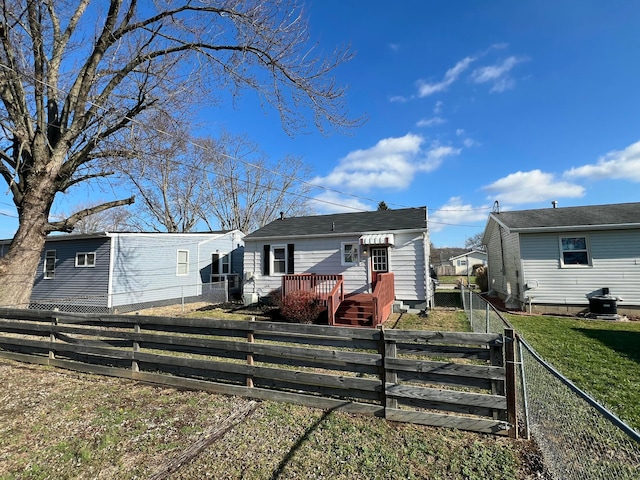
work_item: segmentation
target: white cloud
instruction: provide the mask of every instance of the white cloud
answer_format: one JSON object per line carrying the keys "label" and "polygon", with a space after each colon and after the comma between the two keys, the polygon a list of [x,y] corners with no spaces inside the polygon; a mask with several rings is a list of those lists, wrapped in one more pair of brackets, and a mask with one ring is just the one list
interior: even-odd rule
{"label": "white cloud", "polygon": [[318,214],[345,213],[351,213],[357,211],[366,211],[373,210],[371,206],[364,203],[356,198],[345,195],[341,195],[335,192],[328,192],[326,191],[314,197],[310,202]]}
{"label": "white cloud", "polygon": [[400,49],[400,45],[396,43],[389,43],[388,46],[393,52],[398,51]]}
{"label": "white cloud", "polygon": [[590,164],[579,167],[572,168],[564,173],[565,178],[582,177],[596,180],[609,179],[628,179],[636,182],[640,182],[640,141],[630,145],[623,150],[610,152],[599,158],[596,164]]}
{"label": "white cloud", "polygon": [[493,83],[492,87],[490,91],[499,93],[514,87],[516,82],[509,76],[510,71],[518,64],[527,60],[527,58],[523,57],[510,56],[502,62],[498,64],[478,68],[473,71],[470,78],[476,83],[480,84],[485,83]]}
{"label": "white cloud", "polygon": [[405,103],[409,101],[409,98],[402,96],[397,95],[395,96],[391,96],[388,100],[392,103]]}
{"label": "white cloud", "polygon": [[451,197],[448,202],[430,214],[428,219],[430,232],[438,232],[448,226],[457,225],[465,225],[486,220],[488,216],[489,206],[485,206],[475,207],[469,204],[464,204],[461,197]]}
{"label": "white cloud", "polygon": [[446,157],[459,154],[461,150],[448,146],[442,146],[438,144],[431,144],[426,148],[422,147],[425,141],[422,136],[414,134],[408,134],[402,137],[388,138],[381,140],[373,147],[353,151],[340,160],[339,164],[325,177],[317,177],[312,180],[313,183],[341,191],[358,192],[366,192],[377,189],[400,190],[406,189],[411,183],[416,173],[432,171],[440,166]]}
{"label": "white cloud", "polygon": [[442,124],[446,122],[447,121],[442,118],[437,116],[431,118],[419,120],[416,124],[417,127],[429,127]]}
{"label": "white cloud", "polygon": [[458,78],[469,66],[476,59],[473,57],[465,57],[465,58],[456,63],[456,65],[448,70],[443,77],[442,81],[434,83],[428,83],[423,80],[417,80],[419,98],[420,97],[425,97],[447,89],[451,84],[455,82]]}
{"label": "white cloud", "polygon": [[433,109],[433,113],[438,116],[441,112],[442,114],[442,107],[444,106],[444,102],[439,100],[439,101],[436,102]]}
{"label": "white cloud", "polygon": [[584,187],[568,182],[556,180],[553,174],[543,172],[537,169],[527,172],[523,172],[519,171],[502,178],[488,185],[481,188],[489,194],[488,198],[494,200],[498,200],[502,203],[522,204],[529,203],[534,203],[547,200],[565,197],[566,198],[575,198],[584,196]]}

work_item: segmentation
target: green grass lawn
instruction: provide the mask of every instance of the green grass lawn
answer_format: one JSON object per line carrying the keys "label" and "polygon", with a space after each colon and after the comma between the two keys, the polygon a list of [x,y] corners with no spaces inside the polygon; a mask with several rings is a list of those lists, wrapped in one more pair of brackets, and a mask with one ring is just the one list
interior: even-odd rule
{"label": "green grass lawn", "polygon": [[578,386],[607,407],[632,427],[640,431],[640,322],[616,322],[540,316],[523,316],[508,314],[507,318],[530,345],[544,358]]}

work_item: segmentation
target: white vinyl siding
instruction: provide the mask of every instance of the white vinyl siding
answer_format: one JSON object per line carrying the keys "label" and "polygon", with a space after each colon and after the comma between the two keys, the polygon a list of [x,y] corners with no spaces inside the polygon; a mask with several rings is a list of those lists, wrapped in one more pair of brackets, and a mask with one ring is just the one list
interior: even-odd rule
{"label": "white vinyl siding", "polygon": [[[622,298],[620,306],[640,304],[640,230],[630,230],[610,231],[593,231],[589,233],[589,249],[591,260],[591,268],[563,268],[559,257],[558,234],[537,234],[521,235],[522,260],[525,282],[535,281],[537,287],[526,292],[536,304],[575,305],[588,305],[587,294],[600,294],[603,287],[609,288],[612,295]],[[562,237],[585,237],[584,233],[568,233]]]}
{"label": "white vinyl siding", "polygon": [[[359,244],[359,235],[347,237],[323,237],[300,239],[286,239],[295,245],[294,260],[296,273],[339,274],[343,275],[346,293],[359,292],[369,292],[368,263],[369,257],[359,256],[359,261],[352,265],[343,265],[342,244]],[[395,246],[389,248],[389,266],[395,277],[396,298],[404,300],[426,300],[425,250],[422,233],[395,233]],[[281,286],[281,277],[272,273],[268,275],[261,274],[262,270],[265,241],[247,241],[245,247],[244,265],[246,271],[254,274],[251,283],[245,285],[245,292],[249,291],[264,296]],[[279,247],[287,247],[281,243]]]}

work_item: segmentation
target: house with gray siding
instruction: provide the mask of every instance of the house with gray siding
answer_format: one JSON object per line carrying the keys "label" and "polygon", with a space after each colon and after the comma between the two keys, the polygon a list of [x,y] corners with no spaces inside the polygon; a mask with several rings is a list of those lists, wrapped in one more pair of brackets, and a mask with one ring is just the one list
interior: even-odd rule
{"label": "house with gray siding", "polygon": [[245,275],[244,293],[255,299],[262,297],[281,287],[283,276],[300,274],[339,275],[343,281],[345,294],[371,293],[377,277],[382,273],[390,272],[394,273],[394,286],[396,299],[415,305],[426,301],[431,293],[431,284],[428,273],[429,245],[427,226],[426,207],[402,209],[283,218],[274,221],[245,237],[244,265]]}
{"label": "house with gray siding", "polygon": [[529,309],[534,312],[575,314],[588,312],[590,298],[601,296],[608,291],[616,299],[619,313],[636,314],[640,308],[640,203],[602,205],[496,212],[490,214],[484,231],[483,242],[487,247],[489,290],[505,300],[507,307]]}
{"label": "house with gray siding", "polygon": [[[123,312],[144,307],[173,304],[189,298],[203,295],[212,287],[211,282],[227,280],[230,294],[240,294],[243,265],[243,233],[237,230],[205,233],[120,233],[106,232],[90,234],[53,235],[47,238],[35,279],[31,299],[32,305],[47,308],[54,306],[63,310],[73,310],[103,312]],[[0,256],[7,251],[10,240],[0,241]]]}

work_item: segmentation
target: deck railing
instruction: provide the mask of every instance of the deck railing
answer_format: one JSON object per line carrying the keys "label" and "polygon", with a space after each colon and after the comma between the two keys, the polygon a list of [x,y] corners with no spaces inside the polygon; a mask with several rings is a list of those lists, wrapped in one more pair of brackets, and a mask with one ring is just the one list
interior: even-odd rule
{"label": "deck railing", "polygon": [[327,299],[338,283],[342,283],[342,275],[329,275],[309,273],[310,274],[304,274],[284,275],[282,278],[282,294],[283,298],[295,291],[307,291],[315,293],[318,299],[326,305]]}
{"label": "deck railing", "polygon": [[335,325],[335,316],[337,311],[341,304],[344,299],[344,283],[341,277],[329,294],[327,298],[327,307],[328,321],[329,325]]}
{"label": "deck railing", "polygon": [[373,326],[377,326],[386,320],[390,316],[392,305],[395,299],[394,282],[394,273],[383,273],[378,275],[376,285],[373,292]]}

